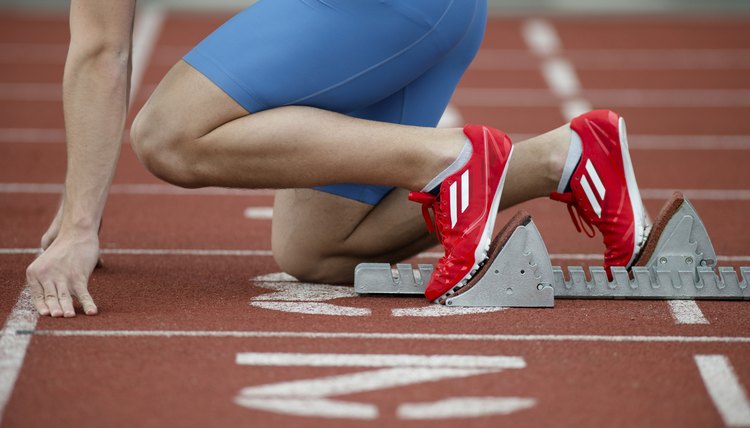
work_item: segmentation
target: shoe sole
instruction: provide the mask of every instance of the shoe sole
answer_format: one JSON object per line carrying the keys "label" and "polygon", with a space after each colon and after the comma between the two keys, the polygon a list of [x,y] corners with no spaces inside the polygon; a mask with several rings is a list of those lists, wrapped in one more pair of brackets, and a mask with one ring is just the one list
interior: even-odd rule
{"label": "shoe sole", "polygon": [[624,118],[620,117],[618,123],[619,143],[623,160],[623,164],[629,198],[634,220],[634,246],[632,255],[626,266],[627,269],[633,264],[645,242],[647,225],[645,219],[645,213],[630,156],[629,151],[627,137],[626,126]]}
{"label": "shoe sole", "polygon": [[493,230],[499,208],[500,200],[512,155],[515,147],[511,145],[510,151],[506,160],[503,172],[499,181],[498,187],[493,199],[488,220],[484,228],[481,239],[474,252],[474,262],[473,266],[465,276],[455,285],[442,295],[432,301],[438,302],[452,295],[465,286],[488,258],[488,254]]}

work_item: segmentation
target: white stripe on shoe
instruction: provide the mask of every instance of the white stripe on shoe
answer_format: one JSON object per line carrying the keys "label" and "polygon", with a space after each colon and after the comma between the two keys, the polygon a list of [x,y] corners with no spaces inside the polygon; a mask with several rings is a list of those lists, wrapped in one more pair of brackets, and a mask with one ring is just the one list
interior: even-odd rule
{"label": "white stripe on shoe", "polygon": [[468,169],[462,174],[461,179],[461,213],[465,212],[468,207],[469,203],[469,171]]}
{"label": "white stripe on shoe", "polygon": [[585,167],[601,200],[604,201],[605,193],[605,188],[599,176],[590,159],[587,159]]}
{"label": "white stripe on shoe", "polygon": [[450,186],[450,208],[451,228],[455,227],[457,220],[457,206],[456,208],[457,200],[457,182],[453,182]]}
{"label": "white stripe on shoe", "polygon": [[601,218],[601,207],[597,200],[585,175],[581,176],[581,185],[589,202],[598,218]]}

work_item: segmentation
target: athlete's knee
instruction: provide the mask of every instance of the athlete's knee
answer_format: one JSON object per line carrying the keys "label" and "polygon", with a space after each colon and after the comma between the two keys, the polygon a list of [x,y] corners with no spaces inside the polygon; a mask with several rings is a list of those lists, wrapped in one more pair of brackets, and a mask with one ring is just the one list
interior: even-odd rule
{"label": "athlete's knee", "polygon": [[163,180],[176,185],[189,188],[198,187],[202,185],[193,161],[194,154],[192,148],[195,139],[184,134],[176,124],[178,119],[170,117],[168,113],[160,110],[147,104],[138,114],[131,128],[131,145],[140,162],[152,173]]}

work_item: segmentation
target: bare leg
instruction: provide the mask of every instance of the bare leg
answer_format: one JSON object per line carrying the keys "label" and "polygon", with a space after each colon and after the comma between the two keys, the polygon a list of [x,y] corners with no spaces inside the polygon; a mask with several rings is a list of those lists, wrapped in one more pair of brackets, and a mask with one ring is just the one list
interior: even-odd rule
{"label": "bare leg", "polygon": [[[460,129],[437,129],[405,126],[366,121],[307,107],[286,107],[250,114],[207,79],[187,64],[180,62],[168,73],[132,126],[132,145],[141,160],[156,175],[170,182],[187,187],[216,186],[251,188],[294,188],[337,183],[376,183],[417,190],[453,161],[463,145],[464,137]],[[375,207],[311,190],[291,190],[278,193],[273,231],[274,254],[282,268],[304,279],[335,282],[350,281],[354,265],[362,261],[398,261],[433,245],[436,240],[426,235],[418,205],[405,201],[405,190],[396,190]],[[565,127],[516,145],[503,195],[503,207],[548,194],[556,188],[567,148],[569,131]]]}
{"label": "bare leg", "polygon": [[252,114],[247,112],[205,77],[184,62],[179,62],[170,71],[136,119],[131,131],[133,146],[142,162],[156,175],[168,181],[187,187],[218,186],[246,188],[296,188],[339,183],[374,183],[418,190],[454,160],[463,145],[463,136],[460,129],[437,129],[396,125],[351,118],[344,115],[307,107],[283,107]]}

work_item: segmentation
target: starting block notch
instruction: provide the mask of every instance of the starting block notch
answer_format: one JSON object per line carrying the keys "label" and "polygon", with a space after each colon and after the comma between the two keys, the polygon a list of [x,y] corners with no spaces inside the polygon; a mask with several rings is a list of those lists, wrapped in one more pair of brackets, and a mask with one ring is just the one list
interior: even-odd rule
{"label": "starting block notch", "polygon": [[[585,299],[701,299],[750,300],[750,267],[740,267],[740,277],[733,267],[716,267],[716,255],[707,232],[699,216],[688,200],[684,199],[679,207],[666,222],[649,259],[629,271],[621,267],[611,268],[611,281],[603,267],[590,267],[587,273],[581,266],[568,266],[566,275],[563,268],[552,265],[544,242],[537,228],[529,216],[517,226],[495,257],[482,267],[471,282],[441,302],[449,306],[520,307],[554,307],[554,297]],[[431,265],[420,264],[415,271],[410,264],[398,264],[394,270],[388,263],[362,263],[355,268],[355,292],[362,294],[423,294],[425,288],[433,269]]]}

